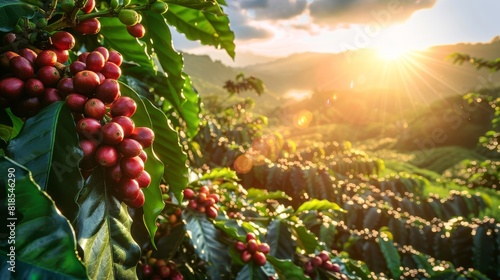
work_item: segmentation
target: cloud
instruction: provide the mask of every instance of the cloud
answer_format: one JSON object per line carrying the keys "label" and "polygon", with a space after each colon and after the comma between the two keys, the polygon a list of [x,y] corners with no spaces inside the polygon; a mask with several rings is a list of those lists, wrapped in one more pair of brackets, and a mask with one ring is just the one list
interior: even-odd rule
{"label": "cloud", "polygon": [[309,6],[310,15],[315,23],[326,25],[339,24],[345,25],[354,24],[369,24],[375,21],[383,21],[388,25],[396,22],[400,22],[409,18],[414,12],[418,10],[432,7],[438,0],[314,0]]}
{"label": "cloud", "polygon": [[288,19],[301,14],[306,10],[308,2],[307,0],[242,0],[238,2],[241,9],[249,10],[252,15],[253,15],[255,20],[273,20]]}
{"label": "cloud", "polygon": [[[240,4],[234,2],[229,5],[230,6],[225,8],[226,13],[229,15],[231,28],[234,32],[237,40],[259,39],[263,39],[272,37],[274,35],[270,31],[261,27],[255,25],[249,14],[247,10],[241,8],[241,4]],[[247,4],[252,6],[259,5],[257,2],[266,2],[263,0],[254,0],[250,1],[242,1],[245,2],[249,2]],[[254,2],[256,3],[251,4],[250,2]]]}

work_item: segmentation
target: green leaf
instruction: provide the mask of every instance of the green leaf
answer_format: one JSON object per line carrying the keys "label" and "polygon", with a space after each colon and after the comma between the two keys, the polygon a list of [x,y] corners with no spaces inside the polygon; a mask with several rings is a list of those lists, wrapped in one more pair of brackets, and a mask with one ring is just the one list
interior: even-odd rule
{"label": "green leaf", "polygon": [[309,279],[311,278],[305,276],[304,273],[303,269],[295,265],[292,261],[288,260],[284,260],[276,259],[275,257],[268,255],[267,258],[268,262],[271,263],[278,274],[280,279],[297,279],[295,280],[304,279]]}
{"label": "green leaf", "polygon": [[182,118],[186,123],[187,127],[187,134],[191,139],[195,137],[198,132],[201,120],[200,113],[201,110],[200,105],[200,98],[198,94],[194,89],[191,83],[189,76],[185,74],[183,74],[185,81],[183,90],[183,94],[186,98],[184,104],[182,105],[180,113]]}
{"label": "green leaf", "polygon": [[302,225],[297,225],[293,227],[291,227],[291,229],[293,234],[296,239],[296,240],[298,247],[305,251],[306,254],[313,254],[319,247],[320,249],[320,245],[316,236],[304,226]]}
{"label": "green leaf", "polygon": [[236,182],[240,180],[237,175],[235,171],[234,171],[229,168],[212,168],[209,173],[204,174],[198,181],[213,180],[218,180],[222,179],[225,181]]}
{"label": "green leaf", "polygon": [[140,248],[134,241],[131,235],[131,228],[132,220],[129,215],[126,206],[111,194],[111,187],[106,184],[103,168],[97,167],[89,178],[82,192],[79,200],[80,208],[80,212],[75,225],[77,232],[78,242],[85,252],[84,257],[84,262],[88,270],[89,279],[136,279],[136,266],[140,257]]}
{"label": "green leaf", "polygon": [[[85,266],[81,263],[76,251],[76,244],[75,235],[71,226],[67,219],[61,215],[48,195],[40,189],[33,180],[29,170],[8,158],[0,156],[0,168],[2,175],[0,182],[1,193],[0,200],[3,211],[3,225],[0,230],[0,234],[6,238],[0,239],[1,264],[0,269],[0,279],[8,279],[12,278],[19,279],[87,279]],[[15,274],[11,274],[8,269],[12,248],[14,248],[15,258]],[[10,234],[12,229],[15,231],[14,235]],[[15,226],[9,229],[9,225]]]}
{"label": "green leaf", "polygon": [[165,20],[161,15],[148,11],[144,13],[144,17],[142,23],[147,31],[145,37],[143,38],[149,49],[153,50],[156,55],[157,60],[166,76],[164,81],[168,84],[168,92],[162,92],[156,91],[157,94],[164,97],[175,107],[177,111],[181,113],[181,107],[185,100],[185,99],[182,93],[185,81],[182,72],[184,64],[182,55],[173,48],[171,32]]}
{"label": "green leaf", "polygon": [[246,264],[239,272],[236,277],[235,280],[257,280],[268,279],[269,277],[265,272],[262,266],[258,266],[253,264],[253,262],[249,262],[251,263]]}
{"label": "green leaf", "polygon": [[169,190],[174,193],[178,201],[182,201],[182,191],[187,187],[189,170],[186,164],[187,156],[180,145],[178,133],[174,129],[164,113],[154,106],[150,101],[143,99],[145,105],[152,120],[152,128],[155,133],[155,140],[153,144],[156,154],[165,165],[163,176],[163,179],[169,184]]}
{"label": "green leaf", "polygon": [[184,34],[190,40],[199,40],[202,44],[215,46],[216,48],[222,47],[233,59],[235,54],[234,35],[230,28],[228,16],[219,16],[221,9],[219,5],[215,5],[202,11],[173,4],[169,4],[169,10],[164,15],[170,25],[175,26],[179,32]]}
{"label": "green leaf", "polygon": [[380,229],[380,237],[377,239],[382,253],[386,261],[389,270],[393,279],[399,279],[402,272],[401,268],[401,261],[400,256],[393,242],[392,234],[385,228]]}
{"label": "green leaf", "polygon": [[24,124],[24,123],[21,119],[16,116],[11,112],[10,108],[7,108],[7,109],[0,111],[0,139],[2,139],[7,142],[18,135],[20,131]]}
{"label": "green leaf", "polygon": [[14,29],[17,23],[19,18],[24,17],[29,19],[33,18],[36,13],[37,9],[35,6],[25,3],[25,1],[13,0],[0,0],[0,32],[8,32]]}
{"label": "green leaf", "polygon": [[210,279],[223,279],[229,275],[231,271],[231,259],[228,246],[219,241],[220,234],[214,225],[204,214],[196,213],[189,209],[183,210],[183,218],[186,223],[186,229],[190,237],[190,241],[198,257],[207,262],[207,272]]}
{"label": "green leaf", "polygon": [[[151,182],[149,187],[142,190],[145,196],[145,204],[143,205],[144,217],[144,223],[149,233],[152,244],[154,244],[154,238],[157,228],[156,221],[160,213],[164,207],[160,185],[164,172],[164,165],[157,157],[154,148],[163,144],[162,136],[165,132],[166,128],[161,125],[161,113],[147,100],[140,97],[133,89],[122,83],[120,89],[123,96],[131,97],[137,103],[137,109],[132,118],[137,128],[138,127],[150,127],[155,133],[155,140],[152,146],[144,149],[148,156],[147,160],[145,163],[145,170],[151,175]],[[151,119],[150,114],[154,114]],[[155,125],[153,125],[152,118],[154,121]],[[162,143],[159,145],[156,143]]]}
{"label": "green leaf", "polygon": [[338,204],[331,202],[327,200],[320,200],[314,199],[304,203],[297,209],[296,214],[299,214],[300,212],[314,210],[322,211],[327,210],[337,211],[342,212],[347,212],[341,208]]}
{"label": "green leaf", "polygon": [[35,116],[28,119],[18,135],[9,143],[8,152],[13,159],[28,168],[32,173],[34,179],[43,191],[47,191],[58,207],[67,218],[72,220],[77,216],[78,206],[75,201],[77,195],[83,185],[83,179],[80,173],[78,164],[83,155],[79,145],[79,141],[75,129],[75,125],[69,108],[62,102],[56,102],[45,108]]}
{"label": "green leaf", "polygon": [[251,203],[263,202],[269,199],[278,199],[291,200],[291,199],[285,192],[281,191],[268,192],[267,190],[258,189],[254,188],[250,188],[249,190],[248,188],[247,198]]}
{"label": "green leaf", "polygon": [[269,255],[282,259],[294,259],[295,247],[296,246],[294,241],[292,238],[292,234],[285,221],[278,219],[271,221],[267,229],[266,242],[270,247]]}
{"label": "green leaf", "polygon": [[479,225],[473,238],[473,252],[474,254],[472,259],[474,264],[474,268],[478,270],[483,272],[487,272],[494,264],[495,256],[495,237],[493,231],[489,229],[487,225],[483,224]]}

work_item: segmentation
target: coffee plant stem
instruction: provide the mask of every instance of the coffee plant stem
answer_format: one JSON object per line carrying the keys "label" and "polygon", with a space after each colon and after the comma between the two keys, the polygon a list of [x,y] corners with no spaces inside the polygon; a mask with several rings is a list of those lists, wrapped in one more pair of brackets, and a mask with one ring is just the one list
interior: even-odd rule
{"label": "coffee plant stem", "polygon": [[49,5],[49,9],[48,11],[44,13],[44,17],[48,19],[50,19],[55,11],[56,11],[57,6],[57,2],[59,1],[55,0],[52,0]]}
{"label": "coffee plant stem", "polygon": [[[75,26],[78,22],[86,20],[93,18],[106,17],[112,17],[116,16],[116,10],[104,10],[92,13],[77,16],[77,12],[80,10],[75,7],[75,8],[69,17],[63,17],[59,20],[49,25],[44,29],[49,32],[50,32],[68,27]],[[151,7],[148,5],[144,5],[142,6],[138,6],[129,8],[128,6],[127,9],[138,11],[147,10]]]}

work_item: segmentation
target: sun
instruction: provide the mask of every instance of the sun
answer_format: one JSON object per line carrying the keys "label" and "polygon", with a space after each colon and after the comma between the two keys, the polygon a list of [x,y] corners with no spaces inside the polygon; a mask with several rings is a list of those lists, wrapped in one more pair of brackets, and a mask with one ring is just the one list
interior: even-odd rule
{"label": "sun", "polygon": [[381,59],[389,61],[392,61],[400,59],[406,55],[409,51],[409,50],[410,49],[399,46],[381,46],[376,49],[377,53],[377,54]]}

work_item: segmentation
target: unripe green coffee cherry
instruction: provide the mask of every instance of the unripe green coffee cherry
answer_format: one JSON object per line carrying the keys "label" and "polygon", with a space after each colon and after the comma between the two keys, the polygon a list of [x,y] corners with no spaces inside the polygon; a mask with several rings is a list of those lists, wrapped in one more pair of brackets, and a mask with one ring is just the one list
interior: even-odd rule
{"label": "unripe green coffee cherry", "polygon": [[163,2],[157,2],[151,5],[151,11],[156,12],[154,13],[162,14],[166,12],[167,12],[168,8],[168,4]]}
{"label": "unripe green coffee cherry", "polygon": [[19,25],[16,25],[13,30],[14,33],[21,33],[23,32],[23,28]]}
{"label": "unripe green coffee cherry", "polygon": [[41,18],[37,20],[36,25],[37,28],[42,29],[46,27],[48,23],[48,22],[46,18]]}
{"label": "unripe green coffee cherry", "polygon": [[100,9],[103,10],[108,10],[110,7],[109,3],[107,2],[102,1],[100,4]]}
{"label": "unripe green coffee cherry", "polygon": [[69,13],[74,9],[75,5],[75,4],[74,0],[63,0],[61,3],[61,7],[64,12]]}
{"label": "unripe green coffee cherry", "polygon": [[137,24],[139,21],[139,15],[136,11],[127,9],[123,9],[119,12],[118,16],[119,20],[125,25],[130,26]]}
{"label": "unripe green coffee cherry", "polygon": [[119,5],[119,1],[117,0],[110,0],[109,5],[109,7],[113,10],[117,9]]}
{"label": "unripe green coffee cherry", "polygon": [[29,24],[29,29],[35,29],[36,28],[36,24],[30,21]]}
{"label": "unripe green coffee cherry", "polygon": [[30,44],[35,44],[33,43],[37,41],[38,33],[38,32],[33,32],[29,34],[29,40]]}

